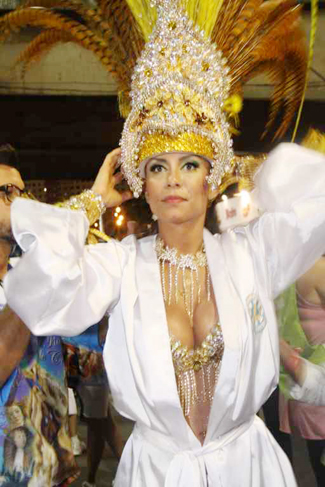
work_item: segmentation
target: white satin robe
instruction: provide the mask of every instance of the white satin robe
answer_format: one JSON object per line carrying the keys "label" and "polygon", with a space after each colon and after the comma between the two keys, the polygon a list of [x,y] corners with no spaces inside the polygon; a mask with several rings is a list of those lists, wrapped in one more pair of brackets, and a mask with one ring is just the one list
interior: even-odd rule
{"label": "white satin robe", "polygon": [[85,217],[80,213],[22,200],[16,200],[12,206],[12,224],[15,237],[26,253],[5,279],[5,290],[9,304],[36,335],[67,335],[78,334],[101,318],[108,308],[110,315],[110,327],[104,355],[115,406],[120,413],[136,422],[136,426],[125,448],[118,470],[115,487],[289,487],[296,485],[289,461],[256,414],[277,384],[279,371],[278,332],[272,299],[314,263],[325,249],[325,159],[319,154],[285,143],[272,153],[257,176],[256,198],[265,211],[262,217],[245,227],[215,237],[205,230],[204,240],[225,343],[225,349],[204,445],[200,444],[185,420],[178,397],[157,260],[154,248],[154,236],[137,241],[131,236],[121,243],[112,242],[84,247],[88,227]]}

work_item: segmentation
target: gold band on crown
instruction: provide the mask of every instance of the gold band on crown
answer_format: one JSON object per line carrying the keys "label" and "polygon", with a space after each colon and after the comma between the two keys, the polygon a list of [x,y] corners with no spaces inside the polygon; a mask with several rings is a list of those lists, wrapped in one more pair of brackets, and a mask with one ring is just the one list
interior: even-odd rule
{"label": "gold band on crown", "polygon": [[211,140],[208,139],[199,134],[185,132],[175,136],[162,133],[147,134],[145,137],[145,141],[141,145],[139,153],[139,161],[145,160],[157,154],[173,152],[188,152],[200,155],[212,160],[214,157],[214,152]]}

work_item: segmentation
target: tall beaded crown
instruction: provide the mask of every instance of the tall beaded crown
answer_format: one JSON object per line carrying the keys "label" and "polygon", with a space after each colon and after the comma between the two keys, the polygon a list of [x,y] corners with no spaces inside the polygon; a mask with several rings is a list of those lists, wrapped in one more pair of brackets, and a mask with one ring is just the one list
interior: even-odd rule
{"label": "tall beaded crown", "polygon": [[[303,40],[303,35],[299,27],[299,7],[294,0],[279,0],[263,2],[259,0],[234,0],[232,8],[219,1],[215,2],[215,10],[219,10],[217,20],[209,35],[191,20],[184,6],[190,3],[184,0],[151,0],[151,7],[156,7],[157,19],[150,36],[137,62],[133,73],[130,96],[131,100],[131,109],[124,126],[121,141],[122,152],[121,156],[122,170],[135,197],[141,195],[143,183],[143,162],[155,155],[171,152],[191,152],[208,158],[212,166],[207,181],[214,189],[220,186],[225,177],[234,170],[235,163],[229,120],[225,109],[230,95],[240,92],[243,83],[257,72],[266,71],[271,75],[276,86],[272,100],[269,126],[273,122],[283,102],[284,107],[284,119],[277,135],[281,135],[288,126],[303,93],[306,70],[306,51]],[[134,5],[140,3],[128,0],[130,6],[135,11]],[[229,30],[219,35],[223,24]],[[142,14],[136,19],[140,24],[144,19]],[[219,39],[223,50],[216,47]]]}
{"label": "tall beaded crown", "polygon": [[194,25],[182,8],[179,1],[156,0],[158,19],[149,40],[136,66],[132,79],[131,92],[132,108],[124,127],[121,143],[122,149],[122,169],[135,196],[140,196],[143,181],[139,173],[139,163],[157,154],[176,151],[183,152],[192,152],[207,157],[211,163],[211,170],[207,180],[215,188],[221,183],[223,175],[230,170],[233,156],[232,141],[227,120],[223,110],[224,103],[228,96],[230,87],[229,69],[221,51],[216,50],[215,46],[205,38],[204,32]]}

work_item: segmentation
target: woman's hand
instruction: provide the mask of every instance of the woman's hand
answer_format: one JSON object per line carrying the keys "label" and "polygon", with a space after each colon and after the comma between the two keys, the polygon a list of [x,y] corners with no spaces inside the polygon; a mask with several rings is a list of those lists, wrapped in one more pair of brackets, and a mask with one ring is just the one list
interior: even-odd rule
{"label": "woman's hand", "polygon": [[303,385],[305,380],[307,371],[304,361],[301,359],[300,354],[302,350],[293,348],[283,339],[281,337],[280,342],[280,357],[282,364],[293,380],[301,386]]}
{"label": "woman's hand", "polygon": [[121,149],[115,149],[107,155],[98,173],[92,189],[95,193],[101,196],[107,208],[118,206],[128,200],[132,199],[133,196],[130,190],[120,192],[115,189],[115,186],[122,181],[123,177],[122,172],[114,176],[114,173],[118,164],[119,158],[121,153]]}

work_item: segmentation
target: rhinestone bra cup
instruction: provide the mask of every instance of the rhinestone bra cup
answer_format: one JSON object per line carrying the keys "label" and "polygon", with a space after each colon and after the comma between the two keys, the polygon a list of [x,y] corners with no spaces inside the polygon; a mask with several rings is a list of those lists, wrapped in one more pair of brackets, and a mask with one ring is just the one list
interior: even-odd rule
{"label": "rhinestone bra cup", "polygon": [[218,379],[224,348],[224,342],[221,328],[218,322],[199,347],[190,350],[187,346],[181,345],[183,344],[172,335],[170,339],[172,355],[180,400],[185,416],[189,416],[191,411],[192,407],[200,403],[207,403],[211,406],[213,398],[215,386]]}

